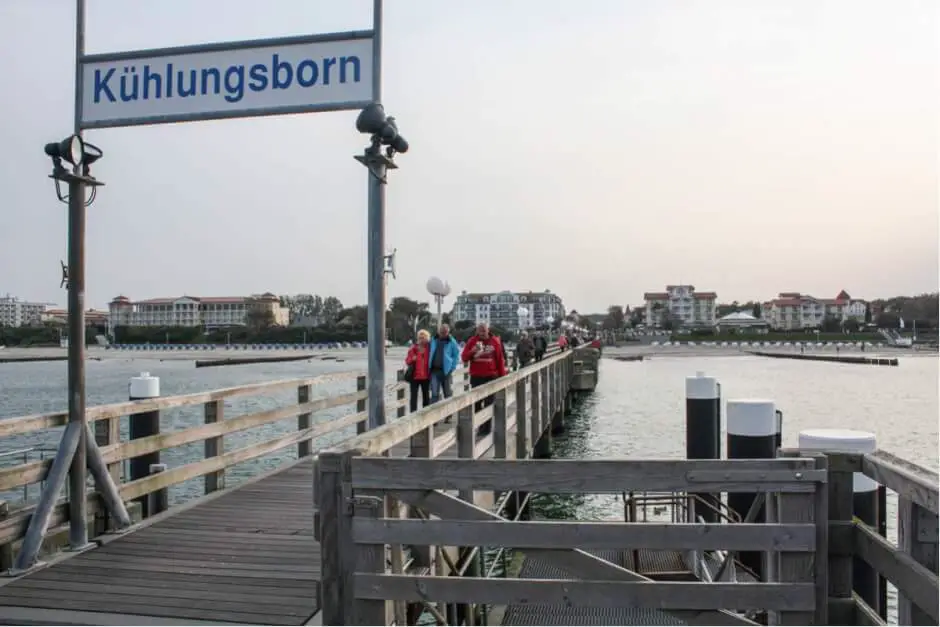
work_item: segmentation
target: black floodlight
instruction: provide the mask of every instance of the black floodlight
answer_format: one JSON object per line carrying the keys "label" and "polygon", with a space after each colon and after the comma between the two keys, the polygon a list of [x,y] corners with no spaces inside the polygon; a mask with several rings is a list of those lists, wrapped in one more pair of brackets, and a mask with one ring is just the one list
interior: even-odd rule
{"label": "black floodlight", "polygon": [[74,134],[59,142],[48,143],[45,147],[45,154],[51,157],[55,163],[60,160],[64,160],[74,166],[80,166],[85,155],[85,145],[80,135]]}
{"label": "black floodlight", "polygon": [[374,143],[388,146],[391,150],[390,158],[395,152],[402,153],[407,152],[409,144],[400,134],[394,117],[387,116],[383,106],[378,103],[371,103],[362,110],[356,120],[356,128],[361,133],[371,135]]}

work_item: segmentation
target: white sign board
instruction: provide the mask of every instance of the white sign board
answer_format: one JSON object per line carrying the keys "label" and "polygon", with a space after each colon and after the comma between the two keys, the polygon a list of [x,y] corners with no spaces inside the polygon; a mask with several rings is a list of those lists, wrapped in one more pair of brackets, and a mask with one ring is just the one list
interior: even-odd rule
{"label": "white sign board", "polygon": [[372,101],[372,77],[373,41],[371,32],[356,32],[270,40],[263,40],[86,56],[81,61],[82,71],[81,128],[96,128],[361,108]]}

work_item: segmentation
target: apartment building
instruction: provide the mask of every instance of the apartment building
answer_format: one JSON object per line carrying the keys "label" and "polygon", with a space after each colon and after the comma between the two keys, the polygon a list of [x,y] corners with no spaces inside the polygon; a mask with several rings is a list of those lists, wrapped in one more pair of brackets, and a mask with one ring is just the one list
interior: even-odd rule
{"label": "apartment building", "polygon": [[[538,327],[547,324],[549,320],[555,321],[564,317],[565,311],[561,297],[548,290],[541,292],[517,292],[505,291],[494,293],[470,293],[463,291],[456,298],[452,314],[453,321],[471,321],[476,324],[484,322],[515,332],[521,329]],[[520,317],[518,312],[521,307],[526,310],[525,315]]]}
{"label": "apartment building", "polygon": [[[104,327],[108,326],[110,315],[108,311],[90,309],[85,312],[85,326],[100,326]],[[41,321],[65,325],[68,323],[68,311],[65,309],[46,309],[41,316]]]}
{"label": "apartment building", "polygon": [[43,313],[46,309],[48,303],[28,302],[8,294],[5,296],[0,296],[0,326],[17,327],[33,324],[41,322]]}
{"label": "apartment building", "polygon": [[645,306],[645,324],[649,327],[662,327],[665,320],[669,318],[679,322],[683,327],[713,327],[717,321],[717,292],[696,292],[694,285],[670,285],[662,292],[650,292],[644,294]]}
{"label": "apartment building", "polygon": [[797,292],[780,292],[777,298],[762,304],[761,316],[772,328],[780,330],[790,330],[820,327],[826,318],[830,317],[840,321],[853,320],[864,323],[867,302],[860,299],[854,299],[844,289],[834,298],[830,299],[818,298]]}
{"label": "apartment building", "polygon": [[118,326],[201,326],[207,329],[222,327],[247,325],[253,312],[258,311],[267,312],[273,319],[276,326],[287,326],[289,322],[289,309],[280,305],[280,299],[274,294],[267,293],[243,297],[203,297],[185,296],[132,301],[125,296],[119,296],[112,300],[109,306],[110,320],[109,331]]}

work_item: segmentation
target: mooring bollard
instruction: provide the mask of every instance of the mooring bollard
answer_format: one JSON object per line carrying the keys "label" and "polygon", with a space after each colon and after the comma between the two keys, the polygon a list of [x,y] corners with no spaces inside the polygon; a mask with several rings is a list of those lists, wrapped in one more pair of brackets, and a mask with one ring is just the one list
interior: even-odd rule
{"label": "mooring bollard", "polygon": [[[804,451],[830,451],[860,454],[874,453],[877,449],[875,434],[863,431],[843,429],[810,429],[799,432],[799,450]],[[879,484],[859,471],[853,474],[853,515],[876,531],[880,531],[882,518],[884,514],[879,506]],[[881,607],[884,600],[882,589],[883,584],[877,571],[856,555],[853,559],[853,590],[874,610],[880,613],[886,609]]]}
{"label": "mooring bollard", "polygon": [[[721,459],[720,430],[720,386],[716,378],[705,376],[704,372],[697,372],[695,377],[686,377],[686,459]],[[699,515],[707,523],[718,523],[721,498],[720,494],[699,495],[706,504],[695,508],[696,519]]]}
{"label": "mooring bollard", "polygon": [[[156,410],[129,415],[129,440],[133,440],[160,434],[160,410]],[[140,376],[131,378],[129,384],[129,400],[144,400],[160,397],[160,381],[158,377],[153,377],[147,372],[142,372]],[[145,454],[129,459],[129,481],[149,477],[151,466],[160,464],[160,450]],[[134,500],[140,503],[142,519],[148,517],[150,513],[148,508],[149,500],[147,496],[143,496]]]}
{"label": "mooring bollard", "polygon": [[[168,509],[168,488],[164,487],[152,492],[148,496],[148,515],[152,516],[160,513]],[[167,471],[167,465],[162,463],[158,463],[149,465],[149,475],[154,475]]]}
{"label": "mooring bollard", "polygon": [[[781,424],[780,415],[776,410],[774,402],[769,400],[727,400],[727,459],[774,459],[781,440],[780,428]],[[740,562],[755,573],[760,580],[766,580],[763,554],[758,551],[743,551],[738,554]],[[728,507],[738,513],[743,520],[747,515],[757,495],[750,493],[728,493]],[[761,506],[753,523],[765,523],[766,513],[766,506]]]}

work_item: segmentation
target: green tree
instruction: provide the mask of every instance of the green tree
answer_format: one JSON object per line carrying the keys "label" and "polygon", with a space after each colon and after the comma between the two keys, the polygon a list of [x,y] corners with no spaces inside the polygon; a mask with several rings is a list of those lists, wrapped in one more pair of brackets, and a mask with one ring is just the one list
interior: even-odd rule
{"label": "green tree", "polygon": [[341,301],[337,297],[329,296],[323,299],[319,314],[322,319],[322,324],[327,325],[335,324],[338,322],[340,313],[343,311],[344,307]]}
{"label": "green tree", "polygon": [[755,302],[752,307],[752,315],[756,318],[760,319],[762,316],[762,308],[760,303]]}
{"label": "green tree", "polygon": [[623,306],[617,305],[611,305],[608,309],[607,314],[603,321],[602,326],[604,329],[617,332],[621,331],[625,326],[625,315]]}

